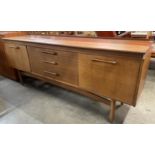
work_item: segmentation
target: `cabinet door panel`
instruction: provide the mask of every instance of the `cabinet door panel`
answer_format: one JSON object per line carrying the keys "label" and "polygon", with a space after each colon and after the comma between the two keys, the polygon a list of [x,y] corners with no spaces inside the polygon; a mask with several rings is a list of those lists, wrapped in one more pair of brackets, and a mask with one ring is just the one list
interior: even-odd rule
{"label": "cabinet door panel", "polygon": [[26,71],[28,72],[30,71],[30,67],[29,60],[26,48],[26,46],[24,46],[16,44],[6,43],[5,46],[5,51],[6,55],[9,65],[13,68],[15,68],[22,71]]}
{"label": "cabinet door panel", "polygon": [[137,82],[140,65],[140,64],[139,60],[133,59],[131,58],[111,56],[112,57],[106,56],[98,56],[92,55],[80,54],[79,59],[79,79],[80,87],[81,87],[94,93],[101,96],[119,100],[125,102],[132,105],[136,88],[136,82]]}

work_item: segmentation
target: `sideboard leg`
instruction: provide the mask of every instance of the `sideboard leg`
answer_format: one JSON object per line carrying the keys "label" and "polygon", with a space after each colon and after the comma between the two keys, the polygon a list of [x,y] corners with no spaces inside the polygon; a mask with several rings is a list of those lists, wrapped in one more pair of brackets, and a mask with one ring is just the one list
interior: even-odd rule
{"label": "sideboard leg", "polygon": [[23,85],[24,84],[22,76],[20,71],[17,71],[18,76],[19,80],[19,82]]}
{"label": "sideboard leg", "polygon": [[116,102],[115,100],[112,100],[110,106],[110,108],[109,119],[111,123],[113,122],[115,118],[115,114]]}

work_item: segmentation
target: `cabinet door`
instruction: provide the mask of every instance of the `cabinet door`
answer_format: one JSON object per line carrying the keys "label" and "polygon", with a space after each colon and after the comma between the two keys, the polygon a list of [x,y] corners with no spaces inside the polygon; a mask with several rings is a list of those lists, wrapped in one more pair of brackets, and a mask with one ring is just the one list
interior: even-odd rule
{"label": "cabinet door", "polygon": [[0,42],[0,56],[1,60],[0,58],[0,64],[6,64],[5,58],[4,47],[2,42]]}
{"label": "cabinet door", "polygon": [[107,97],[128,103],[129,104],[134,104],[133,102],[136,89],[138,76],[140,65],[140,63],[138,59],[118,57],[112,56],[113,57],[103,56],[98,56],[92,55],[80,54],[79,59],[79,79],[80,87],[87,90],[91,91],[91,92],[100,96]]}
{"label": "cabinet door", "polygon": [[4,48],[4,45],[1,41],[0,44],[0,75],[2,75],[9,78],[16,80],[17,78],[16,74],[15,73],[14,69],[13,69],[9,67],[7,62]]}
{"label": "cabinet door", "polygon": [[16,44],[6,43],[5,45],[5,49],[6,55],[9,65],[13,68],[15,68],[22,71],[26,71],[28,72],[30,71],[30,67],[29,60],[26,48],[26,46]]}

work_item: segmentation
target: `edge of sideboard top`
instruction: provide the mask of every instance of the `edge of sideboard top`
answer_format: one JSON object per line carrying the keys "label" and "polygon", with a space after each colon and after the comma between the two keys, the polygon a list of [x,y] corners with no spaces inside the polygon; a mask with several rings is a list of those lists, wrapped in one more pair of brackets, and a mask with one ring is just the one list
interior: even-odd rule
{"label": "edge of sideboard top", "polygon": [[24,36],[9,37],[5,37],[1,39],[5,42],[11,41],[16,42],[35,43],[40,44],[53,45],[69,47],[80,48],[88,49],[105,50],[116,51],[127,53],[125,52],[132,53],[137,53],[145,55],[145,53],[149,50],[151,46],[151,42],[149,41],[145,41],[127,40],[121,40],[107,39],[103,39],[85,38],[67,37],[49,36],[23,35]]}

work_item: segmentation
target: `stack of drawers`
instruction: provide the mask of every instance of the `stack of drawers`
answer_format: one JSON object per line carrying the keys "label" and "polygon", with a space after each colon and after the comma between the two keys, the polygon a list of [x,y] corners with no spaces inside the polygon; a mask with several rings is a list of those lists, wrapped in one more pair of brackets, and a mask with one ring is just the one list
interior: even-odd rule
{"label": "stack of drawers", "polygon": [[27,47],[30,60],[31,68],[32,73],[36,74],[59,81],[72,84],[74,85],[78,85],[78,54],[75,52],[71,52],[50,48],[51,49],[29,46]]}

